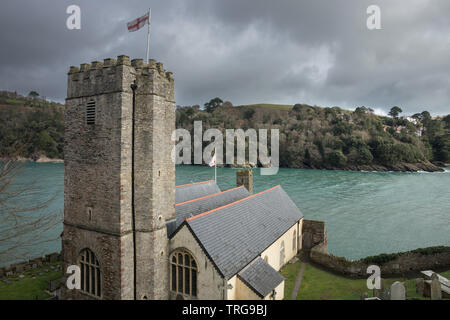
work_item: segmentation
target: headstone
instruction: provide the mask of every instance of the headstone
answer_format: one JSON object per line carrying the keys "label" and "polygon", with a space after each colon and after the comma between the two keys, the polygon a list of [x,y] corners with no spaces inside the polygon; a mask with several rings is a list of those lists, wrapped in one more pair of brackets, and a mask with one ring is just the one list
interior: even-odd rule
{"label": "headstone", "polygon": [[423,295],[424,289],[424,280],[423,278],[419,278],[417,279],[416,280],[416,293],[421,294],[419,295]]}
{"label": "headstone", "polygon": [[21,265],[16,265],[15,267],[15,271],[16,273],[20,273],[24,271],[24,266],[20,264]]}
{"label": "headstone", "polygon": [[6,271],[6,276],[13,276],[13,271],[8,271],[7,273]]}
{"label": "headstone", "polygon": [[403,283],[396,281],[391,286],[391,299],[389,300],[406,300],[406,289]]}
{"label": "headstone", "polygon": [[24,278],[24,276],[25,275],[21,274],[20,273],[19,278]]}
{"label": "headstone", "polygon": [[431,300],[441,300],[442,298],[442,291],[441,286],[438,275],[436,273],[432,273],[434,274],[431,277]]}
{"label": "headstone", "polygon": [[380,288],[378,289],[374,288],[373,291],[373,296],[376,297],[381,298],[383,291],[384,293],[385,287],[385,280],[382,278],[380,278]]}
{"label": "headstone", "polygon": [[48,291],[52,292],[56,290],[60,285],[60,279],[56,279],[54,280],[50,280],[49,282]]}

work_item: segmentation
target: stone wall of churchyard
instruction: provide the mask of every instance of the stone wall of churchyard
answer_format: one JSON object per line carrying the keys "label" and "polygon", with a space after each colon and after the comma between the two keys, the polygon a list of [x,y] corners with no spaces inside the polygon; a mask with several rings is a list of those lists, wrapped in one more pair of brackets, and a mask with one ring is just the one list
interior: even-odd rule
{"label": "stone wall of churchyard", "polygon": [[325,222],[321,221],[310,220],[302,219],[302,246],[301,246],[304,251],[308,251],[312,248],[320,244],[326,248],[327,244],[327,233],[325,227]]}
{"label": "stone wall of churchyard", "polygon": [[389,254],[381,254],[377,256],[368,257],[355,261],[329,254],[327,249],[321,244],[312,248],[310,252],[310,257],[311,261],[330,270],[350,277],[359,278],[367,278],[367,267],[371,265],[379,265],[382,275],[403,275],[409,272],[413,272],[425,270],[432,270],[450,267],[450,247],[436,247],[422,248],[406,252]]}
{"label": "stone wall of churchyard", "polygon": [[25,271],[37,268],[45,264],[50,263],[56,262],[61,260],[61,256],[60,253],[52,253],[46,255],[42,257],[39,257],[22,262],[13,264],[7,267],[0,268],[0,278],[7,276],[10,276],[16,274],[20,274]]}

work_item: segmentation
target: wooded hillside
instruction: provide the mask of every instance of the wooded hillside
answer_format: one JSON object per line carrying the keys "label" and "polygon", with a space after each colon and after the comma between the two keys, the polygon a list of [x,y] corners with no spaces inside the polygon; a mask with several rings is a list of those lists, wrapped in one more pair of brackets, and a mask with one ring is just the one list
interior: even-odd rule
{"label": "wooded hillside", "polygon": [[[401,117],[394,107],[392,117],[376,116],[370,108],[360,107],[353,111],[343,110],[338,107],[324,108],[302,104],[291,106],[266,104],[246,106],[234,106],[229,102],[224,103],[217,98],[207,102],[202,110],[199,106],[177,107],[176,120],[176,128],[184,128],[192,132],[194,121],[202,121],[203,129],[216,128],[221,130],[241,128],[245,130],[249,128],[280,129],[280,167],[303,168],[365,170],[383,171],[388,170],[414,171],[421,170],[433,171],[439,169],[429,161],[439,165],[450,164],[450,116],[434,118],[426,111],[407,119]],[[33,91],[26,97],[10,92],[0,91],[0,158],[13,154],[32,159],[43,157],[63,159],[64,115],[64,106],[39,97],[39,94]]]}

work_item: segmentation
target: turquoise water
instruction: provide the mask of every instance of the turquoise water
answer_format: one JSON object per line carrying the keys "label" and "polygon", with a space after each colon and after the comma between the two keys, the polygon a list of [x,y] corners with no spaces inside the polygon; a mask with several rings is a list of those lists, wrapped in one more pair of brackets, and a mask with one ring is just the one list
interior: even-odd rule
{"label": "turquoise water", "polygon": [[[284,188],[302,212],[305,218],[325,221],[328,234],[330,253],[354,259],[377,254],[409,250],[421,247],[441,245],[450,245],[450,167],[443,173],[386,173],[282,169],[274,176],[259,176],[259,170],[254,170],[254,191],[258,192],[279,184]],[[56,199],[48,210],[63,211],[63,188],[64,164],[49,164],[27,163],[24,167],[18,182],[23,183],[34,180],[39,191],[31,195],[35,199],[56,195]],[[176,183],[181,184],[212,179],[214,175],[213,168],[193,166],[177,166]],[[218,184],[222,190],[235,186],[235,169],[225,168],[217,168]],[[60,241],[54,241],[35,248],[33,252],[37,255],[60,250]],[[52,232],[58,235],[62,230],[62,225]]]}

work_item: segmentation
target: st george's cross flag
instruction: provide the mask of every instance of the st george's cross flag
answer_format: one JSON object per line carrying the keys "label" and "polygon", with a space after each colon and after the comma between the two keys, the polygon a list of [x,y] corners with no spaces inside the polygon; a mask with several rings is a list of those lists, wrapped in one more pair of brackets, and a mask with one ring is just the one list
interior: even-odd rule
{"label": "st george's cross flag", "polygon": [[126,24],[129,32],[133,32],[138,30],[144,26],[145,24],[150,23],[150,18],[149,11],[147,14],[132,21]]}
{"label": "st george's cross flag", "polygon": [[215,153],[211,160],[209,164],[210,168],[211,167],[216,165],[216,155]]}

